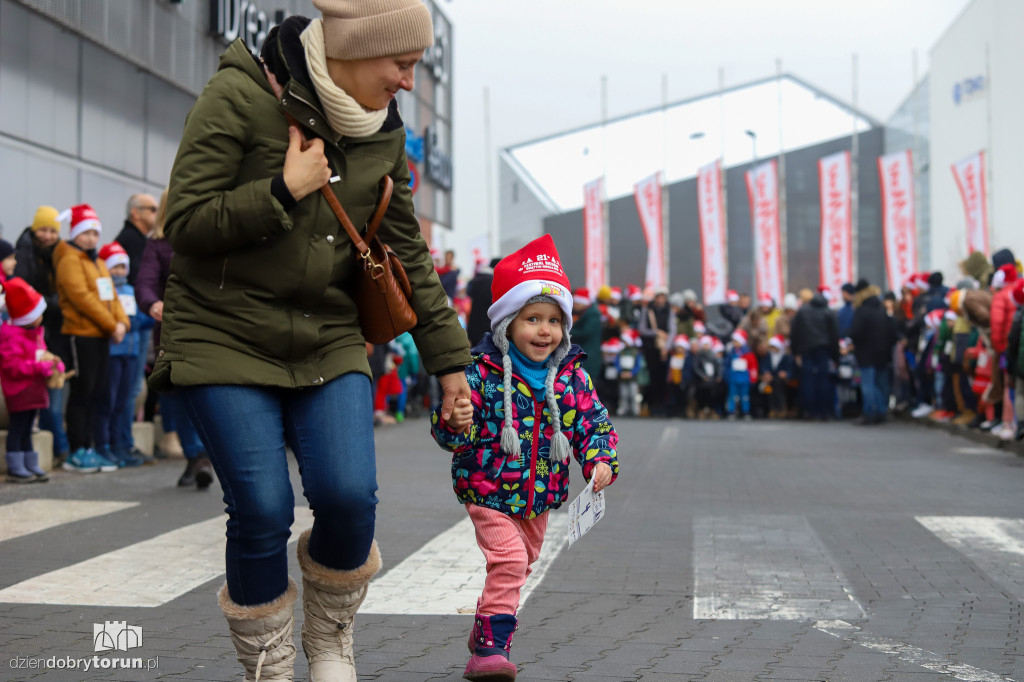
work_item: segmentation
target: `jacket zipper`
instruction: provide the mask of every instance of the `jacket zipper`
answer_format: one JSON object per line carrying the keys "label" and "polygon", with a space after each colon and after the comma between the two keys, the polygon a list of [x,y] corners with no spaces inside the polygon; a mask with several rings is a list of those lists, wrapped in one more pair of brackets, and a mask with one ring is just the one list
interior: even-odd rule
{"label": "jacket zipper", "polygon": [[536,477],[536,465],[539,448],[540,427],[543,416],[543,405],[534,398],[535,411],[534,430],[534,435],[532,443],[531,455],[528,480],[528,494],[525,518],[530,518],[533,508],[535,495]]}
{"label": "jacket zipper", "polygon": [[222,274],[219,289],[222,290],[224,289],[226,277],[226,270],[228,259],[226,256],[223,261],[222,270]]}

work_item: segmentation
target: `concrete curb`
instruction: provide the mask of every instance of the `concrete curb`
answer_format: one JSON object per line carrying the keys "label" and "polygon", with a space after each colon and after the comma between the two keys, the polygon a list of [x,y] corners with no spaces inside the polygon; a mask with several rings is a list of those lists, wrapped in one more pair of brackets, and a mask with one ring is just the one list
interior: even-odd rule
{"label": "concrete curb", "polygon": [[941,430],[986,446],[1010,452],[1020,457],[1024,457],[1024,442],[1014,441],[1004,441],[989,433],[959,425],[934,421],[927,418],[914,418],[906,414],[894,416],[899,420],[928,428]]}

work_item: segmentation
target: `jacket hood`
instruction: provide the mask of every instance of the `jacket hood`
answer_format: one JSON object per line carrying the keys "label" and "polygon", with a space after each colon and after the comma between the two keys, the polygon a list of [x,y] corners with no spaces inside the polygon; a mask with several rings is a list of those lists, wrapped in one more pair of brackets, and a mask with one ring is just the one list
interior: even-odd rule
{"label": "jacket hood", "polygon": [[[481,355],[486,355],[498,358],[504,357],[501,352],[494,343],[491,332],[487,332],[476,346],[472,348],[471,353],[475,357]],[[585,351],[578,344],[571,344],[569,350],[559,366],[559,371],[563,370],[569,363],[578,359],[582,360],[588,357]]]}
{"label": "jacket hood", "polygon": [[811,299],[810,304],[811,306],[821,308],[828,308],[828,302],[822,294],[818,293]]}
{"label": "jacket hood", "polygon": [[878,298],[882,293],[879,287],[872,285],[868,286],[855,294],[852,303],[855,308],[860,306],[868,300],[872,298]]}

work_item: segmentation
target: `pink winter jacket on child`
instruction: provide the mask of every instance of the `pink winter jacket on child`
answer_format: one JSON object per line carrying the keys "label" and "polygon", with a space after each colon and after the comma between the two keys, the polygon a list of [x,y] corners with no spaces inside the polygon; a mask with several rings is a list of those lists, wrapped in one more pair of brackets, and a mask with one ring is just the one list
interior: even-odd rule
{"label": "pink winter jacket on child", "polygon": [[[53,365],[49,362],[41,362],[36,359],[46,349],[43,327],[27,328],[5,323],[0,327],[0,386],[7,405],[8,412],[18,412],[49,408],[49,397],[46,382],[53,372]],[[58,363],[58,370],[64,371],[64,363]]]}

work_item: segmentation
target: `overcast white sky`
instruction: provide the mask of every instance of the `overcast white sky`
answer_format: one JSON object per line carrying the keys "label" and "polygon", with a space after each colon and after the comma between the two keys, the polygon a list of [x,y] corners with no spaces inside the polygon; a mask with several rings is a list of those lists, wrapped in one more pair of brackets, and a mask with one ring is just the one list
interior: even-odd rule
{"label": "overcast white sky", "polygon": [[[860,0],[842,3],[833,0],[578,0],[435,0],[453,22],[454,146],[454,231],[445,244],[458,249],[463,266],[469,267],[468,245],[488,227],[485,159],[494,160],[498,149],[601,120],[600,78],[607,75],[610,118],[662,104],[662,74],[667,74],[669,102],[718,89],[718,68],[723,67],[727,86],[775,75],[775,59],[781,59],[783,68],[846,101],[852,98],[851,54],[859,55],[859,107],[884,123],[908,93],[913,85],[912,53],[918,53],[919,75],[927,73],[929,50],[970,0]],[[492,149],[484,149],[483,88],[490,88]]]}

